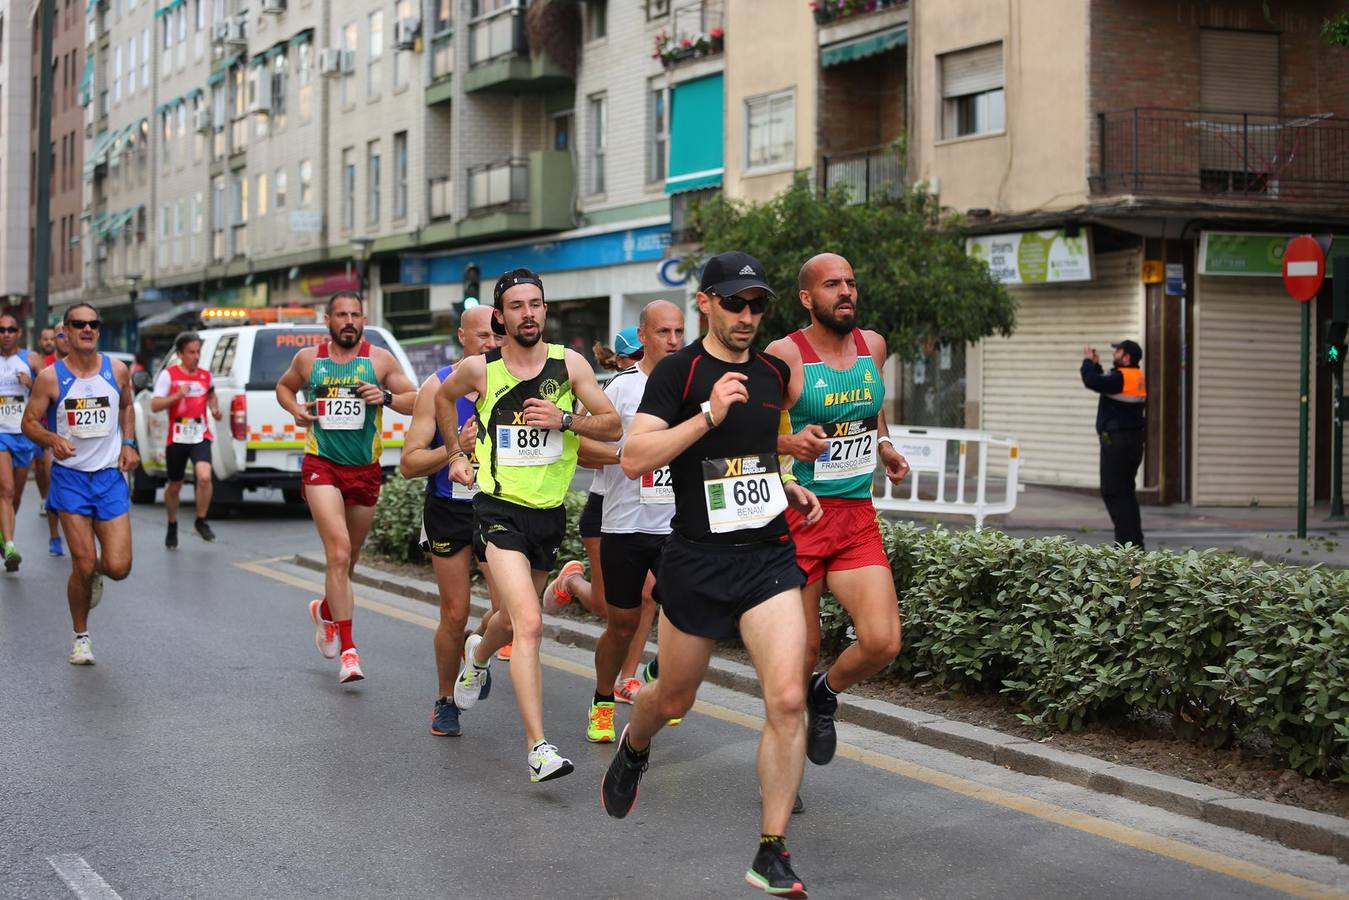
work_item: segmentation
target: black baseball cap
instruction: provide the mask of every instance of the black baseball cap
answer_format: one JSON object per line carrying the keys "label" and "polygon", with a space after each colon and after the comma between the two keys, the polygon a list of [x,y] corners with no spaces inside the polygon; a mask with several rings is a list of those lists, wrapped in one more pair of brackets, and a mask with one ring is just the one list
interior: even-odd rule
{"label": "black baseball cap", "polygon": [[767,282],[765,269],[757,259],[743,252],[732,251],[716,255],[707,261],[703,267],[698,290],[703,293],[713,293],[722,297],[729,297],[749,288],[762,288],[771,297],[777,297]]}
{"label": "black baseball cap", "polygon": [[[512,287],[521,284],[531,284],[537,286],[542,294],[544,289],[540,276],[528,268],[520,267],[502,274],[497,280],[494,290],[494,308],[500,310],[502,305],[502,295]],[[506,331],[503,322],[493,315],[491,325],[493,332],[498,335],[505,335]]]}
{"label": "black baseball cap", "polygon": [[1136,342],[1132,340],[1125,340],[1120,342],[1111,344],[1112,348],[1117,348],[1129,354],[1134,365],[1140,365],[1143,357],[1143,352],[1141,346]]}

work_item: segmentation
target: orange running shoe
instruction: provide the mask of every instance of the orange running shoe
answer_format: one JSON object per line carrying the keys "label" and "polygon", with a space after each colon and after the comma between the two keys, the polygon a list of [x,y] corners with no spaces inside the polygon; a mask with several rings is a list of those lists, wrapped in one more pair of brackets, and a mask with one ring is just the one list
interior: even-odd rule
{"label": "orange running shoe", "polygon": [[499,649],[495,656],[499,660],[510,662],[512,654],[512,644],[508,643]]}
{"label": "orange running shoe", "polygon": [[543,592],[541,599],[545,611],[552,612],[557,610],[569,603],[573,598],[571,592],[566,589],[565,585],[570,577],[584,574],[584,564],[577,560],[570,560],[563,565],[557,577],[547,584]]}

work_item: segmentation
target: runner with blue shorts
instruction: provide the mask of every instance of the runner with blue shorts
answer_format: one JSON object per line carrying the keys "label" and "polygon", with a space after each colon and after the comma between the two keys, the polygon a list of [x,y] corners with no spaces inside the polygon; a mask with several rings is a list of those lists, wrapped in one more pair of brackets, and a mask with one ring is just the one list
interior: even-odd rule
{"label": "runner with blue shorts", "polygon": [[3,556],[5,571],[12,573],[18,570],[22,557],[15,545],[16,518],[26,481],[36,453],[36,447],[21,431],[22,414],[42,361],[20,346],[21,327],[13,314],[0,315],[0,552]]}

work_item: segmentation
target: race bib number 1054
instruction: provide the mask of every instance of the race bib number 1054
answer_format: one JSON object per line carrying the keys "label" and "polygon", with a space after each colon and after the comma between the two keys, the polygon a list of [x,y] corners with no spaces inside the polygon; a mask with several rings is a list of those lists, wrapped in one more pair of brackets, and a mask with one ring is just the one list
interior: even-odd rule
{"label": "race bib number 1054", "polygon": [[786,509],[787,502],[775,455],[767,454],[703,460],[704,490],[710,532],[719,533],[756,528],[767,524]]}
{"label": "race bib number 1054", "polygon": [[18,396],[0,396],[0,424],[12,427],[18,427],[24,410],[25,398]]}

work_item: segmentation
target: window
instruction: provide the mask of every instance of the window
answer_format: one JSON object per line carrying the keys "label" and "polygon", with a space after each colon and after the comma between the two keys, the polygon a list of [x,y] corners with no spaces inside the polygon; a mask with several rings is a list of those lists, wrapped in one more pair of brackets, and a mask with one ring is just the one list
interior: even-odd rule
{"label": "window", "polygon": [[401,340],[429,335],[433,332],[430,305],[430,290],[424,289],[389,291],[384,294],[384,320],[395,336]]}
{"label": "window", "polygon": [[591,193],[603,193],[605,189],[605,159],[607,148],[607,109],[606,96],[601,94],[590,96],[589,105],[592,154],[591,177]]}
{"label": "window", "polygon": [[142,30],[141,41],[141,61],[140,84],[148,86],[150,83],[150,75],[151,39],[149,26]]}
{"label": "window", "polygon": [[403,220],[407,218],[408,212],[408,154],[407,131],[395,133],[393,140],[394,163],[395,167],[394,173],[393,216],[394,220]]}
{"label": "window", "polygon": [[115,104],[120,102],[121,88],[122,49],[120,45],[114,48],[113,58],[112,101]]}
{"label": "window", "polygon": [[[351,52],[354,58],[358,40],[357,28],[355,23],[348,23],[343,29],[339,45]],[[351,91],[351,84],[354,78],[354,74],[344,74],[341,79],[340,101],[343,108],[350,106],[353,102]]]}
{"label": "window", "polygon": [[367,149],[368,170],[367,175],[367,224],[378,224],[381,208],[381,159],[379,149],[379,141],[368,142]]}
{"label": "window", "polygon": [[995,43],[938,56],[942,95],[941,137],[947,139],[977,134],[1004,131],[1005,119],[1002,43]]}
{"label": "window", "polygon": [[287,182],[286,171],[284,168],[277,168],[274,174],[274,206],[278,211],[284,209],[286,205]]}
{"label": "window", "polygon": [[196,32],[202,32],[206,26],[206,0],[194,0],[194,27]]}
{"label": "window", "polygon": [[299,183],[300,187],[299,204],[300,208],[308,208],[313,202],[312,190],[312,166],[310,160],[302,160],[298,167]]}
{"label": "window", "polygon": [[299,45],[297,52],[297,104],[300,121],[307,121],[311,118],[313,89],[312,77],[313,71],[312,67],[313,59],[312,46],[308,41]]}
{"label": "window", "polygon": [[434,0],[432,35],[439,35],[449,31],[452,25],[451,0]]}
{"label": "window", "polygon": [[[412,55],[410,51],[404,50],[396,50],[393,59],[393,89],[396,91],[407,86],[408,82],[408,72]],[[394,7],[395,21],[410,18],[413,14],[412,0],[398,0]]]}
{"label": "window", "polygon": [[271,92],[271,109],[270,116],[272,127],[278,130],[283,129],[286,123],[286,103],[288,55],[283,48],[281,53],[273,58],[271,76],[272,81]]}
{"label": "window", "polygon": [[354,157],[354,148],[347,148],[342,151],[342,190],[341,203],[342,227],[344,231],[351,231],[354,225],[354,202],[356,187],[356,169]]}
{"label": "window", "polygon": [[137,54],[137,40],[135,36],[128,42],[127,53],[127,94],[129,96],[135,92],[136,88]]}
{"label": "window", "polygon": [[259,218],[267,215],[269,197],[266,173],[259,173],[256,177],[256,192],[257,214]]}
{"label": "window", "polygon": [[[186,102],[180,100],[176,105],[177,132],[179,139],[185,142],[188,134],[187,119],[187,107]],[[187,160],[186,146],[184,146],[179,158],[180,165]]]}
{"label": "window", "polygon": [[380,95],[380,67],[382,63],[383,47],[383,11],[377,11],[369,15],[369,36],[367,66],[367,99],[377,99]]}
{"label": "window", "polygon": [[161,145],[162,157],[161,155],[162,171],[168,172],[171,166],[173,129],[173,118],[171,109],[161,113],[161,132],[162,138]]}
{"label": "window", "polygon": [[668,133],[666,90],[662,79],[652,79],[648,107],[650,144],[647,177],[647,182],[663,182],[667,173],[666,160]]}
{"label": "window", "polygon": [[246,225],[249,218],[249,180],[246,175],[236,176],[237,205],[235,225]]}
{"label": "window", "polygon": [[588,0],[584,5],[584,16],[585,40],[589,42],[604,39],[607,33],[607,0]]}
{"label": "window", "polygon": [[794,88],[782,92],[746,99],[746,170],[769,167],[790,166],[794,163]]}

